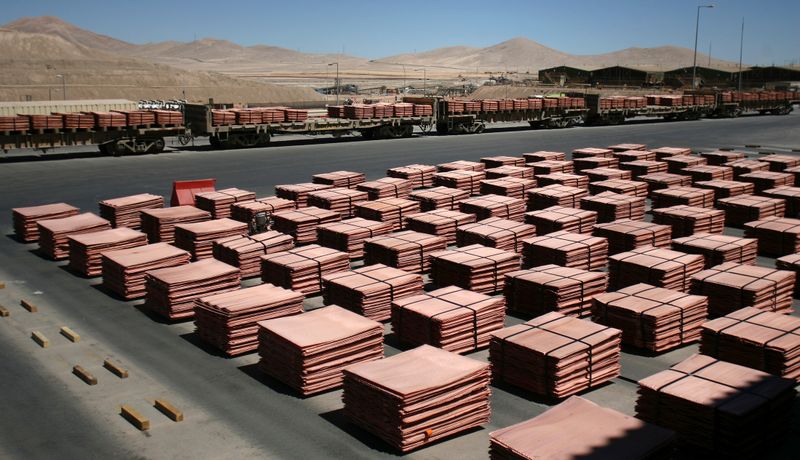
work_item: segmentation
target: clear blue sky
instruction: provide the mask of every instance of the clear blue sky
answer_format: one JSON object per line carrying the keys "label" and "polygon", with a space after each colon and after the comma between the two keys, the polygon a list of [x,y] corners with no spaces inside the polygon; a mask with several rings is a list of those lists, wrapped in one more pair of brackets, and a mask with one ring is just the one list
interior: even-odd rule
{"label": "clear blue sky", "polygon": [[[575,54],[597,54],[634,46],[647,47],[669,44],[693,48],[696,6],[702,2],[690,0],[604,0],[538,1],[405,0],[393,1],[308,0],[292,1],[211,0],[175,1],[170,0],[96,1],[30,0],[25,2],[7,1],[0,10],[0,22],[5,23],[23,16],[54,15],[84,28],[135,43],[169,40],[187,41],[205,37],[225,39],[244,45],[269,44],[308,52],[335,53],[339,52],[372,58],[454,45],[489,46],[517,36],[523,36],[560,50]],[[707,52],[711,42],[713,57],[738,61],[740,24],[743,16],[746,22],[744,61],[751,64],[783,64],[800,62],[800,35],[797,24],[800,17],[800,0],[710,0],[717,8],[702,11],[699,51]]]}

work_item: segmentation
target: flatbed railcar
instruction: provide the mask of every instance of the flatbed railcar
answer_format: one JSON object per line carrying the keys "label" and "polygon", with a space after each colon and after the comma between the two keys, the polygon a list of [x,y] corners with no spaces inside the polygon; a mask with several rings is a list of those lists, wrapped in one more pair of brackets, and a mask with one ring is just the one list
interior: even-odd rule
{"label": "flatbed railcar", "polygon": [[158,153],[164,150],[165,144],[164,137],[182,136],[186,134],[186,128],[181,125],[144,125],[133,127],[60,128],[56,129],[31,129],[24,131],[0,131],[0,147],[5,153],[12,149],[29,148],[46,151],[52,148],[82,145],[97,145],[101,152],[114,155],[120,155],[128,153]]}

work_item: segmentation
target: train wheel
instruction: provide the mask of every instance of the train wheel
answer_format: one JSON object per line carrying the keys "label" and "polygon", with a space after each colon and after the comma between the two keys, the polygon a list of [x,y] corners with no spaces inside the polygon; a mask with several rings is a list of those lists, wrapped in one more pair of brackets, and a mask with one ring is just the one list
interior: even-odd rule
{"label": "train wheel", "polygon": [[437,123],[436,126],[436,132],[441,135],[445,135],[449,133],[449,128],[447,123]]}
{"label": "train wheel", "polygon": [[159,139],[155,139],[150,150],[150,153],[160,153],[164,151],[165,146],[165,142],[163,138],[157,138]]}

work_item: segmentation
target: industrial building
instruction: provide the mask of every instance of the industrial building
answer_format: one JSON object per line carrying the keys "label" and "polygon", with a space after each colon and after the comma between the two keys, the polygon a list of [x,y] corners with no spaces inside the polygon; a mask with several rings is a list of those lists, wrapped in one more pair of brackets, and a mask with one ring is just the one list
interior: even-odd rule
{"label": "industrial building", "polygon": [[[714,88],[712,87],[722,88],[734,86],[738,85],[738,69],[729,68],[725,69],[701,66],[696,66],[696,79],[697,87]],[[664,84],[676,88],[692,86],[692,77],[694,68],[690,66],[680,68],[668,71],[664,73]]]}
{"label": "industrial building", "polygon": [[547,84],[553,84],[561,86],[570,85],[575,85],[590,84],[592,70],[568,66],[558,66],[539,70],[539,82]]}

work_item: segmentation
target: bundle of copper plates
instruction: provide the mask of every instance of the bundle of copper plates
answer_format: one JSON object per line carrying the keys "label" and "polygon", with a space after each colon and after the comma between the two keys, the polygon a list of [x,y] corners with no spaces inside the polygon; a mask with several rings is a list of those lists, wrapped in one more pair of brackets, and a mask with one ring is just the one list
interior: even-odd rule
{"label": "bundle of copper plates", "polygon": [[295,239],[296,244],[312,243],[317,241],[317,234],[316,230],[317,226],[326,223],[340,221],[342,215],[338,212],[310,206],[300,209],[283,211],[273,214],[273,229],[286,234],[292,235]]}
{"label": "bundle of copper plates", "polygon": [[480,193],[480,183],[485,177],[485,171],[452,170],[451,171],[436,173],[433,178],[433,185],[458,189],[466,191],[471,195],[476,195]]}
{"label": "bundle of copper plates", "polygon": [[12,208],[12,216],[14,231],[17,238],[24,242],[34,242],[39,240],[39,233],[37,223],[41,220],[59,219],[72,216],[79,214],[80,210],[75,207],[65,203],[55,203],[30,207]]}
{"label": "bundle of copper plates", "polygon": [[413,116],[413,112],[414,104],[408,103],[396,103],[391,105],[393,109],[395,117],[409,117]]}
{"label": "bundle of copper plates", "polygon": [[560,185],[549,185],[549,186],[538,188],[528,191],[528,210],[540,210],[554,206],[580,208],[580,199],[588,195],[587,189]]}
{"label": "bundle of copper plates", "polygon": [[648,193],[652,193],[656,190],[660,190],[665,188],[681,186],[691,186],[692,182],[690,176],[688,176],[663,172],[659,173],[647,174],[639,176],[636,180],[644,182],[648,185]]}
{"label": "bundle of copper plates", "polygon": [[777,256],[782,256],[795,253],[800,253],[800,220],[797,219],[774,217],[755,221],[744,224],[745,233],[745,237],[754,238],[758,239],[759,253],[766,255]]}
{"label": "bundle of copper plates", "polygon": [[758,161],[769,163],[769,171],[780,172],[788,168],[800,166],[800,157],[793,155],[787,155],[774,154],[770,155],[766,155],[758,157]]}
{"label": "bundle of copper plates", "polygon": [[486,246],[508,251],[522,252],[522,240],[535,236],[536,232],[535,226],[501,218],[492,217],[473,224],[463,225],[457,232],[457,242],[458,246],[466,246],[474,244],[480,244]]}
{"label": "bundle of copper plates", "polygon": [[690,148],[684,147],[660,147],[662,148],[651,149],[649,150],[656,154],[656,159],[660,160],[666,157],[670,157],[684,155],[691,155],[692,152]]}
{"label": "bundle of copper plates", "polygon": [[620,219],[610,222],[596,225],[591,233],[595,236],[607,238],[609,246],[609,254],[616,254],[632,250],[643,246],[664,247],[669,247],[671,239],[671,227],[667,225],[663,225],[628,219]]}
{"label": "bundle of copper plates", "polygon": [[619,375],[620,370],[621,334],[619,330],[596,324],[588,320],[579,319],[556,312],[550,312],[524,323],[509,327],[494,333],[490,342],[489,353],[493,380],[503,382],[541,396],[560,399],[597,386]]}
{"label": "bundle of copper plates", "polygon": [[726,262],[734,262],[742,264],[755,264],[757,255],[758,243],[756,239],[704,233],[697,233],[693,235],[672,240],[672,248],[678,251],[693,254],[702,254],[705,259],[705,267],[710,268]]}
{"label": "bundle of copper plates", "polygon": [[525,163],[532,163],[544,161],[565,161],[566,157],[565,152],[543,151],[538,151],[536,152],[528,153],[524,153],[523,156]]}
{"label": "bundle of copper plates", "polygon": [[408,198],[419,202],[421,211],[425,212],[438,209],[447,210],[457,210],[459,206],[459,202],[470,197],[470,191],[461,189],[442,186],[417,190],[410,193]]}
{"label": "bundle of copper plates", "polygon": [[689,290],[692,281],[691,277],[704,269],[704,259],[702,255],[694,254],[688,254],[668,249],[651,247],[642,247],[625,252],[610,256],[608,261],[609,267],[611,289],[616,290],[640,283],[646,283],[658,287],[686,292]]}
{"label": "bundle of copper plates", "polygon": [[308,193],[315,191],[333,188],[332,185],[308,183],[301,183],[299,184],[276,185],[275,189],[277,197],[294,201],[297,208],[304,208],[308,206]]}
{"label": "bundle of copper plates", "polygon": [[588,189],[589,180],[588,176],[575,174],[556,172],[557,173],[545,174],[536,176],[536,179],[540,187],[551,185],[560,185]]}
{"label": "bundle of copper plates", "polygon": [[99,128],[120,127],[125,127],[127,123],[126,117],[124,114],[115,112],[89,112],[94,118],[95,126]]}
{"label": "bundle of copper plates", "polygon": [[[607,408],[602,407],[578,396],[574,396],[533,418],[490,433],[490,460],[533,459],[575,459],[592,457],[613,459],[630,458],[668,458],[673,455],[675,438],[674,432]],[[578,436],[566,435],[575,432]]]}
{"label": "bundle of copper plates", "polygon": [[615,152],[618,152],[630,150],[646,150],[646,144],[630,143],[622,143],[620,144],[612,145],[607,148]]}
{"label": "bundle of copper plates", "polygon": [[524,216],[524,221],[535,226],[538,235],[543,235],[563,230],[573,233],[591,233],[597,221],[597,213],[593,211],[589,211],[575,208],[558,206],[553,206],[540,210],[527,212]]}
{"label": "bundle of copper plates", "polygon": [[657,157],[655,153],[650,151],[644,150],[625,150],[627,151],[615,152],[614,151],[613,155],[620,163],[624,162],[641,161],[639,160],[650,161],[657,161]]}
{"label": "bundle of copper plates", "polygon": [[292,236],[275,231],[267,231],[262,233],[251,235],[242,234],[219,239],[213,242],[212,250],[214,258],[240,269],[242,278],[250,278],[260,276],[261,272],[261,256],[264,255],[287,251],[295,247]]}
{"label": "bundle of copper plates", "polygon": [[652,209],[654,223],[669,225],[672,227],[672,237],[675,238],[692,235],[696,233],[713,233],[720,234],[723,232],[725,221],[725,212],[721,210],[716,209],[679,205],[666,208]]}
{"label": "bundle of copper plates", "polygon": [[212,126],[223,126],[234,125],[236,122],[236,113],[232,111],[227,110],[211,109],[212,121]]}
{"label": "bundle of copper plates", "polygon": [[400,343],[416,347],[425,344],[456,353],[467,353],[487,346],[492,332],[503,328],[505,313],[505,299],[501,297],[494,297],[470,291],[454,286],[450,286],[436,290],[392,302],[392,330]]}
{"label": "bundle of copper plates", "polygon": [[[155,124],[156,120],[156,116],[153,112],[144,110],[135,110],[133,111],[113,111],[123,114],[126,118],[126,125],[133,127]],[[181,124],[182,120],[178,123],[176,124]]]}
{"label": "bundle of copper plates", "polygon": [[387,198],[361,203],[356,206],[356,216],[371,220],[391,223],[393,232],[405,228],[405,219],[410,216],[420,212],[420,203],[417,201],[398,198]]}
{"label": "bundle of copper plates", "polygon": [[698,187],[704,189],[708,189],[713,191],[715,201],[725,198],[746,194],[754,194],[754,185],[751,183],[737,181],[715,180],[711,181],[699,181],[694,183],[694,187]]}
{"label": "bundle of copper plates", "polygon": [[703,324],[700,348],[701,353],[721,360],[791,379],[800,380],[800,318],[782,314],[747,307],[732,312],[725,316],[707,322]]}
{"label": "bundle of copper plates", "polygon": [[366,181],[364,174],[359,172],[343,171],[335,171],[327,173],[317,174],[312,177],[312,182],[316,184],[330,185],[334,187],[355,188],[357,185]]}
{"label": "bundle of copper plates", "polygon": [[[630,171],[634,179],[638,179],[646,175],[652,175],[661,173],[663,174],[667,173],[668,165],[661,161],[639,160],[638,161],[619,163],[619,169]],[[687,178],[687,182],[690,182],[690,178]]]}
{"label": "bundle of copper plates", "polygon": [[607,285],[607,274],[600,272],[593,272],[579,269],[548,264],[530,269],[511,272],[506,275],[504,294],[507,301],[509,310],[535,317],[546,313],[555,311],[569,316],[582,317],[589,315],[593,297],[606,291]]}
{"label": "bundle of copper plates", "polygon": [[374,107],[369,105],[359,104],[352,104],[343,106],[343,114],[344,118],[353,119],[363,119],[372,118],[374,115]]}
{"label": "bundle of copper plates", "polygon": [[161,125],[183,125],[183,115],[180,111],[160,110],[153,110],[155,117],[155,123]]}
{"label": "bundle of copper plates", "polygon": [[754,184],[756,194],[759,194],[765,190],[774,188],[780,186],[790,186],[794,185],[794,177],[792,174],[768,171],[758,171],[740,175],[737,180]]}
{"label": "bundle of copper plates", "polygon": [[748,307],[782,313],[792,313],[792,300],[796,276],[795,272],[732,262],[727,262],[692,275],[691,283],[691,293],[705,295],[709,300],[709,314],[713,317],[722,316],[741,308]]}
{"label": "bundle of copper plates", "polygon": [[181,265],[189,263],[191,255],[187,252],[166,243],[156,243],[122,250],[108,251],[101,253],[103,282],[103,287],[127,300],[145,297],[145,273],[154,270]]}
{"label": "bundle of copper plates", "polygon": [[229,237],[246,235],[248,232],[248,225],[238,221],[226,218],[222,218],[201,222],[175,225],[175,238],[174,245],[191,253],[194,261],[212,257],[212,243],[216,240]]}
{"label": "bundle of copper plates", "polygon": [[593,168],[591,169],[584,169],[581,173],[589,178],[590,183],[591,182],[610,180],[632,180],[632,175],[631,171],[613,168]]}
{"label": "bundle of copper plates", "polygon": [[687,175],[692,178],[692,182],[716,180],[733,180],[733,171],[731,167],[721,166],[699,165],[685,168],[680,171],[680,174]]}
{"label": "bundle of copper plates", "polygon": [[687,294],[682,292],[640,283],[615,291],[595,296],[592,310],[593,320],[598,323],[622,330],[622,342],[627,345],[660,353],[699,340],[701,327],[707,316],[708,300],[705,296]]}
{"label": "bundle of copper plates", "polygon": [[755,160],[737,160],[739,161],[730,162],[723,165],[733,168],[734,177],[738,179],[742,175],[761,171],[765,172],[769,170],[769,164],[767,163]]}
{"label": "bundle of copper plates", "polygon": [[715,194],[713,190],[709,189],[681,186],[652,191],[654,192],[650,193],[653,208],[662,208],[679,205],[683,205],[709,208],[714,207]]}
{"label": "bundle of copper plates", "polygon": [[732,197],[718,200],[716,207],[724,211],[726,225],[734,227],[740,227],[749,222],[772,217],[784,217],[785,213],[785,200],[781,199],[754,195],[740,195]]}
{"label": "bundle of copper plates", "polygon": [[339,187],[311,192],[308,195],[308,206],[321,208],[337,212],[344,218],[352,217],[355,211],[355,206],[368,200],[368,193],[363,191],[356,190],[348,188],[337,188]]}
{"label": "bundle of copper plates", "polygon": [[636,197],[647,197],[648,191],[647,183],[637,181],[618,179],[609,179],[611,180],[606,180],[591,182],[588,185],[590,193],[594,195],[606,192],[612,192],[618,194],[628,195]]}
{"label": "bundle of copper plates", "polygon": [[389,234],[392,230],[391,223],[375,221],[361,218],[353,218],[339,222],[335,222],[319,225],[317,228],[317,239],[319,244],[323,246],[345,252],[349,254],[350,259],[358,259],[364,257],[364,243],[367,239],[382,235]]}
{"label": "bundle of copper plates", "polygon": [[344,369],[344,390],[342,398],[344,403],[344,413],[350,422],[381,439],[398,451],[403,453],[488,423],[490,415],[490,377],[489,366],[482,362],[427,345],[380,360],[353,365]]}
{"label": "bundle of copper plates", "polygon": [[141,225],[142,231],[148,235],[148,239],[151,243],[160,242],[165,242],[170,243],[174,242],[174,230],[176,224],[201,222],[212,219],[210,213],[192,206],[179,206],[175,207],[154,209],[145,209],[140,211]]}
{"label": "bundle of copper plates", "polygon": [[69,237],[73,235],[96,232],[102,230],[111,229],[110,222],[92,213],[83,213],[65,217],[53,219],[38,220],[37,223],[39,238],[38,242],[40,251],[48,257],[55,260],[59,260],[68,258],[70,252]]}
{"label": "bundle of copper plates", "polygon": [[261,257],[262,265],[262,281],[309,295],[321,293],[323,285],[322,276],[327,274],[350,270],[350,266],[348,253],[312,244],[302,247],[296,248],[283,252],[265,255]]}
{"label": "bundle of copper plates", "polygon": [[392,168],[387,170],[387,176],[397,178],[406,179],[410,181],[413,189],[424,187],[429,187],[433,185],[433,177],[436,172],[436,167],[431,165],[412,164],[407,166]]}
{"label": "bundle of copper plates", "polygon": [[102,274],[101,253],[112,250],[118,250],[147,245],[147,237],[144,233],[125,227],[103,230],[89,233],[75,234],[69,237],[69,268],[87,277],[94,277]]}
{"label": "bundle of copper plates", "polygon": [[259,368],[268,375],[284,383],[300,394],[306,396],[341,387],[343,378],[343,369],[349,366],[383,358],[383,325],[334,305],[325,307],[299,315],[258,322],[258,348],[260,357]]}
{"label": "bundle of copper plates", "polygon": [[300,109],[292,109],[288,108],[284,109],[285,117],[285,122],[299,122],[304,121],[308,119],[308,111]]}
{"label": "bundle of copper plates", "polygon": [[455,248],[431,254],[431,278],[434,284],[441,287],[453,285],[477,292],[486,293],[492,293],[502,291],[504,284],[504,275],[520,268],[520,256],[515,252],[501,250],[480,245],[470,245],[470,246]]}
{"label": "bundle of copper plates", "polygon": [[231,207],[234,203],[254,201],[257,195],[253,192],[242,190],[235,188],[229,188],[210,192],[203,192],[195,195],[195,206],[200,209],[210,212],[214,219],[226,218],[231,216]]}
{"label": "bundle of copper plates", "polygon": [[785,215],[792,218],[797,217],[800,212],[800,187],[790,186],[780,186],[775,188],[769,189],[762,191],[762,195],[771,198],[781,199],[785,201]]}
{"label": "bundle of copper plates", "polygon": [[140,211],[144,209],[155,209],[164,207],[164,202],[163,197],[147,193],[106,200],[99,202],[99,208],[100,216],[110,221],[113,227],[127,227],[135,229],[141,228]]}
{"label": "bundle of copper plates", "polygon": [[520,166],[520,167],[525,165],[525,160],[523,157],[509,156],[504,156],[497,156],[487,157],[481,158],[480,161],[486,165],[486,168],[495,168],[503,166]]}
{"label": "bundle of copper plates", "polygon": [[239,269],[214,259],[206,259],[188,264],[148,271],[145,276],[146,300],[144,306],[151,311],[171,320],[190,318],[194,316],[194,300],[206,295],[234,290],[240,287],[241,279]]}
{"label": "bundle of copper plates", "polygon": [[323,294],[324,304],[335,304],[376,321],[388,321],[391,316],[391,303],[397,299],[423,293],[423,280],[421,274],[411,273],[381,264],[376,264],[362,267],[351,271],[345,271],[323,275],[324,290]]}
{"label": "bundle of copper plates", "polygon": [[613,157],[601,157],[593,156],[595,157],[574,158],[573,163],[574,171],[579,172],[588,169],[592,169],[601,167],[610,168],[615,168],[619,166],[619,160]]}
{"label": "bundle of copper plates", "polygon": [[73,129],[89,129],[94,128],[95,124],[94,118],[91,114],[72,112],[74,113],[53,113],[53,115],[57,115],[63,117],[63,124],[64,128]]}
{"label": "bundle of copper plates", "polygon": [[620,194],[612,192],[602,192],[602,193],[581,198],[580,207],[583,209],[597,212],[597,219],[599,223],[610,222],[620,219],[642,220],[644,216],[646,203],[646,198]]}
{"label": "bundle of copper plates", "polygon": [[437,165],[437,170],[440,172],[445,172],[455,170],[484,171],[486,169],[486,165],[482,162],[478,162],[461,160],[450,162]]}
{"label": "bundle of copper plates", "polygon": [[533,168],[534,174],[536,176],[555,173],[557,172],[568,173],[574,173],[573,161],[563,160],[544,160],[528,164],[527,166]]}
{"label": "bundle of copper plates", "polygon": [[411,181],[404,179],[389,177],[385,177],[374,181],[363,182],[355,188],[361,191],[368,192],[368,200],[375,200],[383,198],[407,198],[411,192]]}
{"label": "bundle of copper plates", "polygon": [[300,293],[295,292],[266,283],[260,285],[202,297],[195,299],[194,316],[197,335],[205,341],[229,356],[236,356],[254,351],[259,347],[258,322],[302,313],[304,296]]}
{"label": "bundle of copper plates", "polygon": [[502,218],[522,222],[526,208],[525,200],[499,195],[481,195],[464,200],[459,203],[459,210],[462,212],[476,214],[478,222],[493,217]]}
{"label": "bundle of copper plates", "polygon": [[381,264],[414,273],[427,273],[430,268],[430,252],[445,250],[447,246],[447,238],[408,230],[374,237],[365,240],[363,248],[365,265]]}
{"label": "bundle of copper plates", "polygon": [[511,177],[505,177],[505,178],[482,180],[480,186],[480,193],[486,195],[500,195],[525,200],[527,196],[526,191],[537,187],[537,183],[535,179],[527,179]]}
{"label": "bundle of copper plates", "polygon": [[703,355],[694,355],[668,369],[640,380],[636,408],[638,418],[678,432],[680,442],[686,446],[686,450],[708,458],[761,458],[766,450],[774,446],[789,431],[793,399],[796,394],[794,380],[786,379]]}
{"label": "bundle of copper plates", "polygon": [[456,240],[457,231],[461,226],[476,222],[477,217],[473,214],[446,210],[435,210],[410,216],[406,219],[407,229],[415,231],[444,237],[448,244],[454,244]]}
{"label": "bundle of copper plates", "polygon": [[[788,168],[783,171],[785,173],[789,173],[793,175],[794,177],[794,184],[792,185],[799,186],[800,186],[800,166],[795,166],[797,167]],[[758,162],[762,164],[764,163],[762,162]]]}
{"label": "bundle of copper plates", "polygon": [[533,169],[529,167],[519,166],[501,166],[501,167],[485,169],[486,179],[495,179],[507,177],[514,177],[526,179],[533,179]]}
{"label": "bundle of copper plates", "polygon": [[746,158],[746,153],[733,151],[724,151],[716,150],[718,151],[702,152],[699,155],[707,160],[707,164],[715,166],[720,166],[726,163],[742,160]]}
{"label": "bundle of copper plates", "polygon": [[787,270],[796,272],[795,295],[796,297],[800,293],[800,254],[789,254],[776,259],[775,264],[776,268],[783,270]]}
{"label": "bundle of copper plates", "polygon": [[272,196],[268,197],[256,198],[255,200],[242,203],[236,203],[231,205],[231,218],[248,224],[254,221],[257,214],[264,213],[267,218],[268,223],[267,228],[271,228],[272,215],[277,212],[296,209],[296,203],[292,200]]}
{"label": "bundle of copper plates", "polygon": [[49,130],[60,129],[64,127],[64,121],[62,116],[58,115],[50,115],[39,114],[35,115],[25,115],[29,120],[29,128],[37,130]]}
{"label": "bundle of copper plates", "polygon": [[575,158],[601,157],[605,157],[610,158],[614,157],[614,151],[609,148],[602,148],[589,147],[585,148],[574,149],[572,152],[572,157]]}
{"label": "bundle of copper plates", "polygon": [[606,267],[608,256],[608,243],[606,239],[585,234],[573,233],[565,231],[560,231],[528,239],[523,241],[523,266],[527,268],[551,264],[567,267],[578,268],[586,270],[598,270]]}
{"label": "bundle of copper plates", "polygon": [[687,168],[707,165],[707,161],[704,157],[689,155],[681,155],[679,156],[662,158],[660,161],[667,164],[667,172],[678,174],[684,174],[683,170]]}

